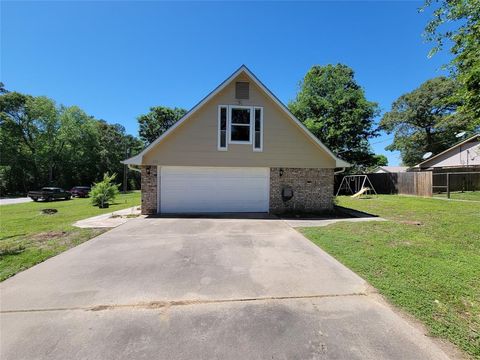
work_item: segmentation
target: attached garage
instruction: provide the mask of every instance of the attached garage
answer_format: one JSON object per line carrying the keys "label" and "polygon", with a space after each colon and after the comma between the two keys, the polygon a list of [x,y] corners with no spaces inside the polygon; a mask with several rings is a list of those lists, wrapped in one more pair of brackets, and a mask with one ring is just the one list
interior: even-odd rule
{"label": "attached garage", "polygon": [[166,213],[207,213],[268,212],[273,214],[330,211],[333,206],[333,191],[334,169],[350,166],[346,162],[338,158],[293,115],[258,79],[248,68],[242,66],[196,105],[192,109],[141,152],[122,163],[141,167],[142,215],[152,215]]}
{"label": "attached garage", "polygon": [[160,186],[159,213],[195,213],[238,212],[269,212],[269,168],[213,167],[161,167],[159,179]]}

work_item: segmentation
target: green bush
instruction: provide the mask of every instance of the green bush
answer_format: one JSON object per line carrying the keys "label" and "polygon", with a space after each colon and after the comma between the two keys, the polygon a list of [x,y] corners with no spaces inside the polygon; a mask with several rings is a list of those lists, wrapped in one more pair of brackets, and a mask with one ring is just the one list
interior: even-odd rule
{"label": "green bush", "polygon": [[118,195],[119,191],[118,189],[119,185],[113,183],[113,181],[116,177],[116,174],[112,174],[110,177],[108,173],[105,173],[102,181],[94,184],[89,194],[92,202],[94,206],[98,206],[102,208],[108,207],[110,202],[114,200],[117,195]]}

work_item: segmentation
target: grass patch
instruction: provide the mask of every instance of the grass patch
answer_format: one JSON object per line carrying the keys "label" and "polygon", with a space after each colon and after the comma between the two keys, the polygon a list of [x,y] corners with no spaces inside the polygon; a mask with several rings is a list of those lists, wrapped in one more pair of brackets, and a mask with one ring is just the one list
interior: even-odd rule
{"label": "grass patch", "polygon": [[346,197],[339,197],[338,205],[378,215],[393,221],[385,222],[339,223],[320,228],[302,228],[302,233],[314,242],[367,280],[394,304],[409,312],[425,323],[432,335],[447,339],[475,358],[480,359],[480,204],[469,202],[447,202],[434,199],[388,195],[381,196],[365,200],[357,200]]}
{"label": "grass patch", "polygon": [[[450,199],[455,200],[462,200],[479,201],[480,203],[480,191],[470,191],[468,192],[451,192],[450,195]],[[439,194],[434,194],[434,197],[444,198],[448,198],[446,193],[441,193]]]}
{"label": "grass patch", "polygon": [[[139,205],[140,201],[140,192],[133,192],[125,194],[120,194],[111,206],[106,209],[100,209],[91,205],[90,199],[73,199],[68,201],[44,202],[33,202],[0,206],[0,281],[64,251],[98,235],[107,230],[103,229],[81,229],[71,226],[75,222],[82,219]],[[54,209],[58,212],[44,213],[44,209]]]}

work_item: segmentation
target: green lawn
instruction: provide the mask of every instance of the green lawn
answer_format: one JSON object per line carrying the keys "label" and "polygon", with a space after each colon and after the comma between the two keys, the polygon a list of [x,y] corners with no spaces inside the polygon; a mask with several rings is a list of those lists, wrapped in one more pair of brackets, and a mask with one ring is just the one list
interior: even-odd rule
{"label": "green lawn", "polygon": [[446,338],[475,358],[480,359],[480,203],[453,201],[448,202],[434,199],[385,195],[368,199],[352,199],[348,197],[337,198],[339,205],[379,215],[390,220],[386,222],[340,223],[320,228],[305,228],[301,230],[309,239],[367,280],[394,304],[409,312],[425,323],[433,336]]}
{"label": "green lawn", "polygon": [[[119,195],[109,209],[100,209],[91,205],[90,199],[74,199],[66,201],[27,203],[0,206],[0,281],[5,279],[44,260],[81,243],[105,231],[100,229],[81,229],[71,226],[75,221],[102,214],[138,205],[140,204],[140,191]],[[42,214],[41,209],[52,208],[59,210],[56,214],[48,215]]]}
{"label": "green lawn", "polygon": [[[462,200],[479,201],[480,203],[480,191],[472,191],[468,192],[451,192],[450,197],[453,200]],[[435,197],[446,198],[447,198],[447,194],[446,193],[442,193],[440,194],[434,194]]]}

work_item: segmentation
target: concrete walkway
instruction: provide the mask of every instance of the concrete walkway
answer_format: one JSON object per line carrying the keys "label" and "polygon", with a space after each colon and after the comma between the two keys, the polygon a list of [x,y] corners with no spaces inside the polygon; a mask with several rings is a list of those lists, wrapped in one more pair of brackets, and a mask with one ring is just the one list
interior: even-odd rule
{"label": "concrete walkway", "polygon": [[404,319],[374,294],[365,281],[305,238],[281,219],[192,219],[142,218],[133,220],[27,270],[1,283],[1,314],[0,359],[19,359],[296,359],[416,359],[445,360],[449,358],[446,352],[419,327]]}
{"label": "concrete walkway", "polygon": [[138,206],[120,210],[110,213],[100,215],[77,221],[72,225],[80,228],[113,228],[123,224],[132,219],[140,216],[140,207]]}

